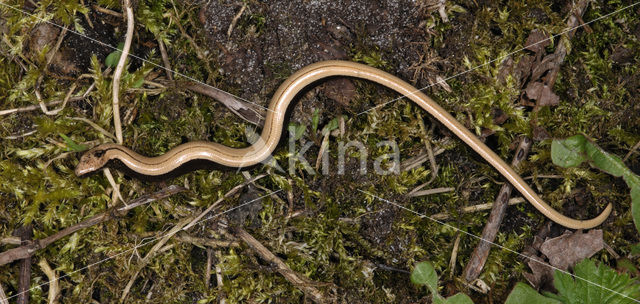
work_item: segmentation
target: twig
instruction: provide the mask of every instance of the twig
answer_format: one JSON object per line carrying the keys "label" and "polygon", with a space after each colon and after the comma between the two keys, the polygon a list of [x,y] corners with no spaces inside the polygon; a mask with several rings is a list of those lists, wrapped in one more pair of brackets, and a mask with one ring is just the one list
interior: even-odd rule
{"label": "twig", "polygon": [[124,0],[124,8],[126,13],[127,25],[127,30],[125,39],[125,43],[113,76],[113,91],[112,89],[114,126],[118,145],[123,143],[122,129],[120,117],[119,101],[120,85],[120,81],[124,68],[125,63],[129,53],[133,36],[134,22],[133,10],[131,5],[130,0]]}
{"label": "twig", "polygon": [[205,246],[213,248],[224,247],[239,247],[239,242],[235,241],[218,240],[206,238],[200,238],[191,236],[185,232],[184,232],[177,235],[176,238],[178,241],[189,243],[198,246]]}
{"label": "twig", "polygon": [[206,249],[207,257],[207,261],[205,271],[205,289],[208,290],[210,283],[211,271],[212,267],[213,255],[213,250],[212,248],[208,248]]}
{"label": "twig", "polygon": [[37,131],[38,130],[33,130],[20,134],[7,136],[3,138],[5,139],[12,140],[21,138],[29,136],[36,133]]}
{"label": "twig", "polygon": [[92,8],[98,12],[110,15],[120,18],[124,17],[123,16],[123,14],[106,8],[101,7],[97,5],[93,5]]}
{"label": "twig", "polygon": [[234,17],[227,31],[227,35],[229,39],[233,30],[233,29],[242,15],[245,10],[247,6],[247,5],[246,1],[240,10]]}
{"label": "twig", "polygon": [[9,237],[5,237],[1,239],[0,240],[0,244],[1,244],[20,245],[21,243],[20,237],[15,236],[11,236]]}
{"label": "twig", "polygon": [[430,195],[442,193],[450,192],[455,190],[455,188],[449,187],[440,187],[442,188],[437,188],[419,191],[412,191],[406,196],[410,197],[414,197]]}
{"label": "twig", "polygon": [[[487,203],[481,204],[465,207],[458,212],[463,213],[469,213],[482,211],[492,209],[494,203]],[[429,216],[432,218],[438,220],[449,220],[452,216],[448,213],[439,213]],[[508,205],[514,205],[526,202],[522,197],[518,197],[516,198],[512,198],[508,201]]]}
{"label": "twig", "polygon": [[210,97],[218,101],[238,116],[248,122],[255,125],[260,126],[264,120],[264,109],[260,108],[253,104],[240,100],[231,94],[219,89],[199,83],[188,81],[178,81],[171,83],[177,87],[181,87]]}
{"label": "twig", "polygon": [[158,39],[159,48],[161,55],[162,60],[165,68],[165,71],[169,80],[173,80],[172,71],[168,55],[164,44],[162,40]]}
{"label": "twig", "polygon": [[106,221],[115,218],[123,216],[130,210],[137,207],[157,200],[162,199],[186,190],[185,188],[174,185],[168,187],[152,194],[142,196],[132,202],[128,205],[119,208],[106,211],[56,233],[43,239],[33,241],[21,246],[0,253],[0,266],[10,263],[17,260],[29,257],[37,251],[46,247],[56,241],[78,231]]}
{"label": "twig", "polygon": [[[492,207],[492,210],[482,233],[482,239],[475,249],[471,257],[464,270],[464,277],[466,281],[471,282],[477,279],[483,268],[488,257],[492,242],[494,241],[507,208],[511,192],[513,188],[511,184],[505,182],[501,188]],[[511,163],[512,167],[516,168],[526,157],[533,142],[527,137],[522,137],[514,158]]]}
{"label": "twig", "polygon": [[294,271],[286,264],[246,231],[239,227],[235,227],[233,233],[241,239],[263,259],[268,262],[273,264],[277,267],[277,271],[291,283],[295,286],[303,291],[307,297],[311,298],[315,303],[323,303],[328,302],[323,293],[311,285],[319,285],[300,274],[299,274]]}
{"label": "twig", "polygon": [[181,231],[186,224],[191,220],[191,217],[184,218],[177,224],[168,232],[153,246],[145,256],[138,264],[134,273],[123,291],[120,301],[123,304],[130,290],[138,276],[140,272],[149,262],[156,254],[160,253],[167,249],[163,248],[166,243],[177,233]]}
{"label": "twig", "polygon": [[126,205],[126,202],[122,196],[119,190],[119,186],[113,177],[111,173],[109,168],[104,168],[103,173],[112,187],[113,189],[112,202],[112,206],[116,205],[116,204],[117,199],[121,199],[119,200]]}
{"label": "twig", "polygon": [[2,284],[0,284],[0,304],[9,304],[9,302],[2,286]]}
{"label": "twig", "polygon": [[56,299],[60,293],[60,289],[58,283],[58,278],[55,271],[50,267],[46,260],[47,259],[42,258],[38,264],[43,272],[44,272],[48,279],[49,284],[48,293],[48,303],[51,304],[57,303]]}
{"label": "twig", "polygon": [[623,162],[626,162],[631,155],[639,148],[640,148],[640,141],[638,141],[630,150],[625,156],[623,159]]}
{"label": "twig", "polygon": [[[20,271],[19,280],[18,295],[17,304],[28,304],[29,302],[30,281],[31,271],[31,258],[32,257],[28,256],[21,259],[20,264]],[[18,236],[20,236],[22,244],[28,243],[32,238],[33,233],[32,232],[33,229],[31,224],[21,227],[16,231]]]}
{"label": "twig", "polygon": [[435,158],[427,133],[422,117],[422,115],[418,112],[416,112],[417,117],[422,137],[427,153],[428,159],[429,159],[432,171],[432,176],[430,180],[425,183],[427,185],[434,181],[437,177],[439,168],[436,162]]}
{"label": "twig", "polygon": [[[25,112],[37,110],[42,108],[42,105],[38,104],[39,105],[33,105],[24,107],[5,110],[0,111],[0,116],[9,114]],[[95,84],[95,80],[84,93],[80,96],[74,96],[69,98],[67,102],[73,102],[77,101],[84,100],[88,95],[95,87],[96,83]],[[55,100],[45,104],[45,108],[65,102],[62,100]],[[110,67],[103,72],[103,75],[106,75],[110,71]],[[78,79],[79,80],[85,77],[85,75],[81,75]]]}
{"label": "twig", "polygon": [[458,233],[453,247],[449,265],[450,270],[449,277],[451,279],[452,279],[455,273],[455,267],[459,248],[459,244],[461,239],[461,233]]}
{"label": "twig", "polygon": [[[47,53],[47,59],[46,63],[42,72],[36,81],[34,92],[36,98],[39,102],[39,105],[43,113],[47,115],[53,115],[57,114],[60,110],[54,111],[49,111],[46,106],[46,104],[42,101],[42,97],[40,93],[40,85],[41,85],[47,70],[52,61],[60,47],[68,30],[65,26],[59,35],[57,42],[55,46],[51,51]],[[70,94],[69,92],[64,100],[68,100]],[[66,104],[66,101],[63,101],[63,104]],[[72,88],[75,89],[75,86]]]}
{"label": "twig", "polygon": [[95,129],[104,135],[114,140],[115,142],[116,138],[113,134],[112,134],[95,123],[88,119],[80,117],[68,117],[69,119],[76,120],[84,122],[88,124]]}
{"label": "twig", "polygon": [[[222,304],[226,304],[226,297],[223,289],[224,287],[224,283],[222,273],[222,269],[219,265],[218,262],[215,267],[216,275],[216,279],[217,285],[219,292],[219,303]],[[221,261],[221,255],[220,251],[216,251],[216,255],[219,261],[220,259]]]}

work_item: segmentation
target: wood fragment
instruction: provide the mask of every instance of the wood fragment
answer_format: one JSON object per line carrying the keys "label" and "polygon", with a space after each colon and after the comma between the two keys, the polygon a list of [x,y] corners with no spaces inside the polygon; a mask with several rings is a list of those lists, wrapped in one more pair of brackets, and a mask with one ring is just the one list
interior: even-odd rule
{"label": "wood fragment", "polygon": [[49,282],[48,294],[47,299],[48,297],[48,304],[53,304],[58,303],[57,299],[60,294],[60,290],[58,282],[58,277],[55,271],[49,265],[47,261],[43,257],[38,264],[47,277]]}
{"label": "wood fragment", "polygon": [[[184,88],[191,91],[208,96],[220,102],[221,103],[239,117],[248,122],[257,126],[261,126],[265,116],[265,109],[261,108],[254,104],[238,99],[233,95],[224,91],[211,86],[191,81],[177,81],[172,84],[179,88]],[[171,84],[168,81],[167,84]]]}
{"label": "wood fragment", "polygon": [[9,302],[5,292],[2,286],[2,284],[0,284],[0,304],[9,304]]}
{"label": "wood fragment", "polygon": [[249,233],[240,227],[237,227],[233,229],[235,235],[241,239],[263,259],[268,262],[274,265],[279,273],[295,286],[304,292],[306,296],[316,303],[325,303],[330,302],[320,290],[316,289],[313,285],[320,285],[320,284],[312,281],[301,274],[294,271],[284,262],[270,251]]}
{"label": "wood fragment", "polygon": [[[18,304],[28,304],[29,302],[30,287],[31,265],[31,256],[26,256],[20,260],[20,265],[19,284],[18,288],[17,301]],[[33,234],[33,228],[31,224],[29,224],[16,229],[16,235],[20,237],[22,244],[26,244],[30,242],[32,238]]]}
{"label": "wood fragment", "polygon": [[[504,217],[510,196],[513,188],[511,184],[505,182],[502,186],[492,207],[492,210],[482,233],[481,240],[476,247],[471,257],[464,270],[463,275],[464,279],[469,282],[475,281],[479,276],[485,264],[489,254],[491,246],[498,232],[501,222]],[[515,155],[511,163],[512,167],[517,168],[520,163],[526,158],[532,143],[529,138],[523,137],[520,142]]]}
{"label": "wood fragment", "polygon": [[[462,213],[469,213],[482,211],[492,209],[494,203],[488,203],[484,204],[480,204],[471,206],[464,207],[459,211]],[[453,217],[448,213],[438,213],[430,216],[430,218],[438,220],[447,220]],[[521,196],[516,198],[512,198],[508,201],[508,205],[514,205],[526,202]]]}

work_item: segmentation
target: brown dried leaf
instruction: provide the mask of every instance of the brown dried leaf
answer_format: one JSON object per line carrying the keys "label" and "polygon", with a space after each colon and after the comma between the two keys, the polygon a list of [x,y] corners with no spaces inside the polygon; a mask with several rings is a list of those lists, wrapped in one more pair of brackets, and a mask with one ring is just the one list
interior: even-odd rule
{"label": "brown dried leaf", "polygon": [[523,273],[523,275],[532,286],[537,289],[540,289],[544,287],[547,289],[552,286],[554,269],[546,264],[542,258],[537,256],[531,256],[527,264],[533,272],[531,273]]}
{"label": "brown dried leaf", "polygon": [[344,78],[338,78],[327,81],[323,87],[323,91],[326,96],[344,106],[348,106],[356,94],[356,90],[355,86],[351,80]]}
{"label": "brown dried leaf", "polygon": [[543,51],[544,48],[550,44],[549,36],[538,29],[534,29],[529,35],[525,43],[525,49],[532,51],[536,53]]}
{"label": "brown dried leaf", "polygon": [[548,239],[542,244],[540,250],[549,260],[550,264],[563,270],[567,270],[578,262],[593,255],[604,248],[603,233],[601,229],[595,229],[584,233],[580,230],[573,233],[567,231],[562,235],[556,238]]}
{"label": "brown dried leaf", "polygon": [[528,98],[533,100],[537,100],[537,106],[548,106],[546,105],[554,106],[559,103],[559,97],[554,93],[550,87],[540,82],[532,82],[526,87],[525,91]]}
{"label": "brown dried leaf", "polygon": [[513,73],[515,79],[518,80],[520,85],[522,86],[531,73],[535,60],[535,56],[526,55],[521,57],[517,64]]}

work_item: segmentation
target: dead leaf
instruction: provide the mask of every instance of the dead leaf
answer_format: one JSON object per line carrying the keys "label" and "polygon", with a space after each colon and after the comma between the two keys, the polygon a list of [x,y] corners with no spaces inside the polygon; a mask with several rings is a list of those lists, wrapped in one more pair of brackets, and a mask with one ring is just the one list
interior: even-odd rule
{"label": "dead leaf", "polygon": [[348,106],[356,94],[356,89],[354,84],[350,79],[342,78],[337,78],[326,81],[323,87],[323,91],[326,96],[344,106]]}
{"label": "dead leaf", "polygon": [[446,91],[450,93],[452,92],[452,90],[451,88],[445,80],[441,76],[437,75],[436,76],[436,80],[437,84],[438,84]]}
{"label": "dead leaf", "polygon": [[583,234],[581,230],[572,233],[567,231],[562,235],[558,237],[546,240],[542,245],[540,250],[549,260],[550,264],[563,270],[567,270],[578,262],[584,259],[592,256],[604,248],[603,233],[601,229],[595,229]]}
{"label": "dead leaf", "polygon": [[533,100],[537,100],[537,106],[556,106],[559,102],[559,97],[554,93],[550,87],[540,82],[532,82],[526,87],[525,91],[528,98]]}
{"label": "dead leaf", "polygon": [[553,70],[559,67],[563,61],[563,59],[555,54],[551,54],[544,56],[541,61],[537,62],[536,63],[531,73],[531,81],[536,81],[540,79],[547,71]]}
{"label": "dead leaf", "polygon": [[538,125],[537,125],[533,127],[532,134],[532,139],[536,142],[542,141],[547,139],[551,138],[549,134],[544,127],[542,127]]}
{"label": "dead leaf", "polygon": [[531,73],[536,57],[530,55],[526,55],[521,57],[517,64],[513,73],[515,79],[518,80],[521,87],[525,82]]}
{"label": "dead leaf", "polygon": [[546,264],[542,257],[535,256],[531,256],[527,263],[533,273],[523,273],[523,275],[532,286],[537,289],[542,289],[540,288],[548,289],[552,286],[554,269]]}
{"label": "dead leaf", "polygon": [[537,29],[534,29],[529,35],[525,43],[525,49],[538,53],[544,50],[544,48],[550,44],[550,40],[548,39],[548,35]]}

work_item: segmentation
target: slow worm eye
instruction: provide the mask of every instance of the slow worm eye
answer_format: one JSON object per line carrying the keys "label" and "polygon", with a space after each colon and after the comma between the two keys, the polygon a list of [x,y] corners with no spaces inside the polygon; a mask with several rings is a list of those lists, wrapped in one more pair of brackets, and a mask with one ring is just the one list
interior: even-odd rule
{"label": "slow worm eye", "polygon": [[94,151],[93,155],[98,158],[102,157],[105,153],[106,151],[102,149],[101,149]]}

